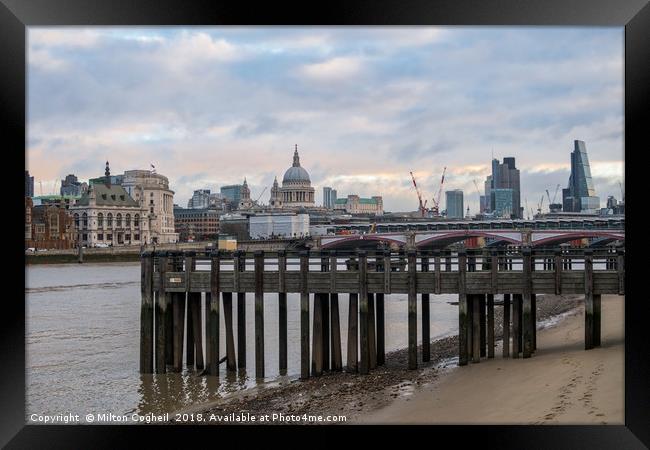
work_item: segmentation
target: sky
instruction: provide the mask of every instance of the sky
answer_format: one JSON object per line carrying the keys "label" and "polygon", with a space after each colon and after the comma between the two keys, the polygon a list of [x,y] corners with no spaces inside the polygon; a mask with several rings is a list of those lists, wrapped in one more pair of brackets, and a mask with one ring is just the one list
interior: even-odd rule
{"label": "sky", "polygon": [[429,207],[438,192],[443,167],[447,167],[440,207],[445,208],[445,190],[462,189],[471,214],[478,212],[479,197],[474,180],[481,191],[492,159],[513,156],[521,173],[521,203],[534,211],[544,195],[543,210],[548,206],[545,190],[553,197],[557,184],[561,189],[567,185],[574,139],[585,140],[596,192],[604,207],[608,194],[620,199],[624,172],[623,112],[624,30],[620,27],[410,27],[28,27],[27,168],[35,178],[35,195],[58,191],[59,181],[71,172],[83,180],[102,175],[108,159],[113,174],[155,166],[158,173],[168,176],[175,203],[185,207],[194,189],[218,191],[220,186],[248,181],[252,198],[267,204],[274,177],[281,181],[297,143],[302,166],[309,172],[318,205],[322,204],[322,187],[337,188],[339,198],[353,193],[362,196],[382,195],[386,211],[414,211],[419,203],[409,174],[412,170]]}

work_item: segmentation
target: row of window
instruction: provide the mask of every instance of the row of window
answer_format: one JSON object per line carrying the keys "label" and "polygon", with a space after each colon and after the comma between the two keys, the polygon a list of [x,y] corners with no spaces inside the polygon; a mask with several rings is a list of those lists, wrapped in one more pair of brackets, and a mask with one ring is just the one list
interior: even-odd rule
{"label": "row of window", "polygon": [[[81,221],[84,228],[88,228],[88,218],[87,213],[84,212],[81,216]],[[104,213],[99,213],[97,217],[97,223],[100,228],[104,226]],[[112,213],[108,213],[106,218],[107,226],[112,228],[113,224],[113,217]],[[115,218],[115,223],[117,227],[122,227],[122,214],[118,213]],[[139,228],[140,222],[140,218],[139,214],[136,214],[133,219],[133,223],[135,228]],[[126,213],[124,222],[126,227],[131,227],[131,215]],[[80,218],[79,214],[75,213],[74,218],[75,227],[78,229],[80,224]]]}
{"label": "row of window", "polygon": [[[97,240],[100,241],[104,241],[104,234],[100,232],[97,236]],[[131,234],[125,234],[123,239],[127,242],[131,240]],[[108,241],[112,241],[113,239],[113,234],[106,234],[106,240]],[[136,242],[140,240],[140,236],[139,234],[135,234],[134,233],[133,238]],[[87,235],[84,234],[82,238],[84,239],[82,240],[87,240]]]}

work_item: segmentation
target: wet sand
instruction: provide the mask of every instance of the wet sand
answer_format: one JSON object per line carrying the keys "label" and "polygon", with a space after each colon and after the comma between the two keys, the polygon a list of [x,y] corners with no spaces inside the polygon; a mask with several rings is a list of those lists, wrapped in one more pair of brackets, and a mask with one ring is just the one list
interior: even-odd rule
{"label": "wet sand", "polygon": [[[622,326],[618,329],[612,315],[623,317],[623,297],[603,297],[603,348],[587,352],[583,351],[583,298],[578,296],[550,296],[539,296],[537,302],[539,327],[550,321],[552,328],[538,331],[538,351],[532,359],[502,360],[500,346],[495,350],[497,358],[461,368],[457,367],[458,339],[454,336],[432,342],[431,362],[422,363],[420,346],[418,350],[418,370],[407,370],[408,351],[404,349],[386,354],[386,363],[364,376],[355,373],[331,372],[302,381],[285,379],[206,404],[198,404],[181,412],[212,414],[221,416],[278,414],[300,416],[298,421],[273,423],[319,423],[303,415],[343,415],[348,423],[585,423],[571,417],[572,409],[581,405],[575,397],[585,397],[580,402],[596,407],[592,413],[584,412],[586,417],[593,417],[595,422],[622,423],[623,377]],[[495,310],[495,338],[500,339],[502,326],[502,309],[498,306]],[[601,387],[604,378],[620,389],[603,399],[607,389],[594,390],[592,386]],[[620,411],[619,416],[607,409],[607,416],[599,416],[602,412],[600,405],[604,400]],[[601,364],[599,355],[610,351],[614,347],[613,359]],[[597,362],[588,365],[584,359],[596,358]],[[558,372],[548,375],[543,371],[552,369]],[[551,419],[544,419],[546,414],[555,414]],[[554,388],[558,391],[556,396],[549,394]],[[547,380],[547,375],[557,380]],[[538,396],[545,401],[534,400]]]}
{"label": "wet sand", "polygon": [[602,332],[601,347],[584,351],[584,306],[577,307],[555,326],[538,331],[538,349],[531,359],[500,359],[500,345],[496,352],[497,358],[469,365],[459,370],[453,370],[418,390],[409,398],[397,399],[389,405],[360,417],[356,423],[447,424],[624,424],[624,297],[609,295],[602,297]]}

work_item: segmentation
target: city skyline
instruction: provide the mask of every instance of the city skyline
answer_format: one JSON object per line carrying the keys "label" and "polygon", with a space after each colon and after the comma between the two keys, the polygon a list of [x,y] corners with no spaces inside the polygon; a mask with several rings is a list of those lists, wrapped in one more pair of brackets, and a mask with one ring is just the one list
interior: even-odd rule
{"label": "city skyline", "polygon": [[623,28],[411,27],[338,27],[117,28],[29,27],[28,32],[28,119],[27,170],[47,185],[73,172],[83,181],[100,175],[105,160],[110,160],[115,173],[155,165],[158,172],[168,177],[177,204],[184,205],[195,190],[239,183],[246,177],[254,200],[267,187],[260,201],[267,204],[271,185],[290,163],[294,144],[298,144],[302,164],[310,173],[318,205],[322,204],[322,187],[331,186],[341,198],[350,194],[383,196],[386,211],[416,210],[418,201],[408,171],[413,171],[428,203],[437,192],[443,166],[448,167],[443,191],[461,189],[472,214],[477,213],[479,200],[473,181],[481,184],[491,170],[491,158],[515,157],[521,173],[521,203],[534,211],[546,188],[553,192],[557,183],[566,188],[574,140],[586,141],[595,188],[603,206],[608,194],[621,198],[618,182],[623,182]]}

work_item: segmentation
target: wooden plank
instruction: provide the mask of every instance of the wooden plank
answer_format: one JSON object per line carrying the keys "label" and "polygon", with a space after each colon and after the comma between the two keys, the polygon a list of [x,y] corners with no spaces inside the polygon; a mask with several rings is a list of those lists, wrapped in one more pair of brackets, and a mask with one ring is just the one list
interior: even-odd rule
{"label": "wooden plank", "polygon": [[359,309],[360,315],[359,319],[360,343],[360,354],[359,373],[368,375],[370,366],[369,351],[368,306],[367,283],[366,277],[367,275],[367,260],[365,251],[358,252],[359,270],[359,301],[360,305]]}
{"label": "wooden plank", "polygon": [[310,344],[309,339],[310,335],[309,312],[309,294],[308,287],[309,265],[309,259],[308,252],[304,251],[300,255],[300,269],[301,291],[300,295],[301,313],[300,318],[301,342],[300,346],[301,350],[301,379],[308,379],[310,372],[309,362],[310,350]]}
{"label": "wooden plank", "polygon": [[491,283],[491,293],[494,294],[498,292],[498,254],[496,248],[491,249],[490,258]]}
{"label": "wooden plank", "polygon": [[233,294],[230,292],[223,292],[222,295],[224,314],[226,341],[226,349],[227,371],[235,371],[237,368],[235,352],[233,317]]}
{"label": "wooden plank", "polygon": [[369,353],[369,368],[374,370],[377,366],[376,334],[375,327],[375,299],[374,294],[368,292],[368,339],[369,345],[368,349]]}
{"label": "wooden plank", "polygon": [[434,267],[435,275],[434,294],[441,294],[441,271],[440,250],[436,248],[434,256]]}
{"label": "wooden plank", "polygon": [[494,320],[494,294],[487,294],[487,358],[494,358],[495,337]]}
{"label": "wooden plank", "polygon": [[463,250],[458,253],[459,269],[458,283],[459,299],[459,366],[468,365],[469,353],[468,330],[469,327],[468,318],[468,304],[469,300],[465,290],[466,268],[466,254]]}
{"label": "wooden plank", "polygon": [[502,331],[503,335],[502,350],[502,357],[506,358],[510,356],[510,318],[511,314],[510,299],[510,294],[503,294],[503,326]]}
{"label": "wooden plank", "polygon": [[206,296],[206,315],[208,323],[207,329],[206,348],[206,366],[208,374],[217,376],[219,372],[219,355],[220,333],[220,313],[219,300],[220,296],[219,285],[220,260],[218,256],[212,256],[211,261],[211,283],[210,292]]}
{"label": "wooden plank", "polygon": [[338,298],[338,293],[330,293],[331,319],[331,371],[341,371],[342,369],[341,336],[340,331],[340,322]]}
{"label": "wooden plank", "polygon": [[391,274],[392,272],[391,267],[391,263],[390,250],[386,250],[384,253],[384,262],[383,266],[384,276],[384,294],[391,294]]}
{"label": "wooden plank", "polygon": [[335,251],[330,251],[330,262],[329,266],[330,276],[330,293],[338,293],[336,284],[338,269],[337,264],[338,266],[338,260]]}
{"label": "wooden plank", "polygon": [[352,372],[358,372],[358,293],[349,293],[349,308],[347,350],[347,371]]}
{"label": "wooden plank", "polygon": [[142,255],[141,264],[141,322],[140,345],[140,373],[153,373],[154,344],[154,307],[153,303],[154,299],[153,286],[153,255],[147,253]]}
{"label": "wooden plank", "polygon": [[264,339],[264,295],[263,284],[264,262],[264,253],[261,251],[256,251],[254,255],[255,285],[255,364],[256,378],[264,378],[265,370]]}
{"label": "wooden plank", "polygon": [[593,283],[593,251],[590,249],[586,249],[584,257],[584,276],[585,298],[585,350],[592,349],[594,346],[593,340],[594,332],[594,306]]}
{"label": "wooden plank", "polygon": [[321,376],[323,368],[322,366],[323,358],[323,323],[322,318],[323,312],[322,303],[323,301],[322,294],[316,293],[314,296],[313,315],[312,352],[312,376]]}
{"label": "wooden plank", "polygon": [[416,252],[413,250],[409,250],[407,254],[408,262],[409,285],[408,298],[408,369],[417,369],[417,295],[416,272]]}

